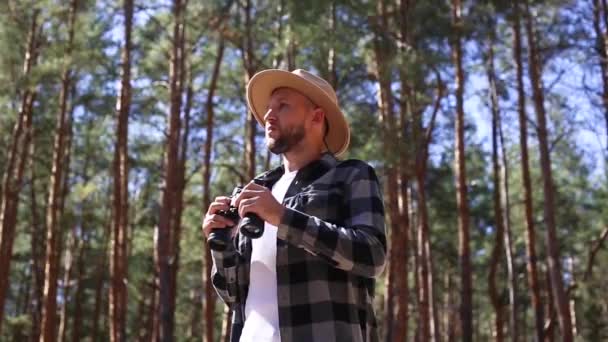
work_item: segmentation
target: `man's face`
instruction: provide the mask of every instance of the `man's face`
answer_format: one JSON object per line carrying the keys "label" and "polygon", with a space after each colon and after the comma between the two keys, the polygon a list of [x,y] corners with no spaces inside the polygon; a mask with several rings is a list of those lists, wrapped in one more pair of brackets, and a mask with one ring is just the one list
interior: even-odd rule
{"label": "man's face", "polygon": [[310,118],[314,109],[314,104],[306,97],[300,93],[289,88],[278,88],[272,94],[269,102],[268,109],[265,115],[265,133],[267,146],[272,153],[277,154],[281,154],[289,151],[305,138],[308,124]]}

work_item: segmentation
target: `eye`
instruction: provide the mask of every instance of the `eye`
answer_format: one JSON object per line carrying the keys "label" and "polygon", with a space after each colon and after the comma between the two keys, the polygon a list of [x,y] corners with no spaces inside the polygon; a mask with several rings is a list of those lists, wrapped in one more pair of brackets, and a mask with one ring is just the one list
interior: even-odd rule
{"label": "eye", "polygon": [[289,104],[285,103],[286,102],[281,102],[279,105],[279,110],[285,109],[289,107]]}

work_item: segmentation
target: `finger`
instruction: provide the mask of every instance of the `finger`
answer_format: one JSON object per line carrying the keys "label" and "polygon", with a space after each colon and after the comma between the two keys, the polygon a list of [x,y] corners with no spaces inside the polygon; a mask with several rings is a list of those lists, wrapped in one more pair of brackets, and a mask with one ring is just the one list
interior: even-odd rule
{"label": "finger", "polygon": [[243,200],[249,198],[261,195],[259,190],[242,190],[239,194],[238,196],[233,199],[232,204],[233,206],[238,207]]}
{"label": "finger", "polygon": [[225,196],[219,196],[215,198],[214,201],[217,202],[228,204],[230,203],[231,197]]}
{"label": "finger", "polygon": [[236,224],[236,222],[235,222],[231,219],[219,214],[215,214],[211,216],[211,220],[214,222],[218,222],[225,225],[232,226]]}
{"label": "finger", "polygon": [[212,202],[209,207],[207,213],[208,215],[213,214],[221,210],[225,210],[229,209],[229,201],[228,203],[222,202]]}
{"label": "finger", "polygon": [[243,217],[249,212],[255,212],[256,201],[260,198],[258,197],[250,197],[252,198],[243,199],[240,204],[239,207],[239,214],[242,218]]}
{"label": "finger", "polygon": [[233,221],[220,215],[209,215],[205,220],[203,226],[204,233],[207,234],[213,229],[223,229],[225,228],[234,226],[235,224]]}
{"label": "finger", "polygon": [[253,180],[247,184],[244,188],[244,190],[262,190],[267,189],[267,188],[263,186],[256,183]]}

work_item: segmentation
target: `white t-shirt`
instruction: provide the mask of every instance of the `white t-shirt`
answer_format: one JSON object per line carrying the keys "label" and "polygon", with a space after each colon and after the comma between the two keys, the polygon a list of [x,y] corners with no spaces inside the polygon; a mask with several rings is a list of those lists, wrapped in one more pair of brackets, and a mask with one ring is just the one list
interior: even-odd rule
{"label": "white t-shirt", "polygon": [[[241,336],[240,342],[280,342],[280,336],[278,312],[276,267],[276,249],[277,227],[266,222],[263,235],[257,239],[252,239],[252,248],[249,289],[245,307],[245,322]],[[292,171],[284,174],[274,185],[272,189],[272,195],[281,204],[288,189],[296,175],[298,171]]]}

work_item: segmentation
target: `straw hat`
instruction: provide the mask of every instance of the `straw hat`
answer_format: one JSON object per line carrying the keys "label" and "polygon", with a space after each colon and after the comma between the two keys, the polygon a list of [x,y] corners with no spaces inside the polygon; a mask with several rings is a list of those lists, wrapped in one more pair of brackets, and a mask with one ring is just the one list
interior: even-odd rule
{"label": "straw hat", "polygon": [[264,116],[266,114],[270,97],[273,91],[278,88],[285,87],[293,89],[301,93],[309,98],[314,103],[325,110],[325,114],[328,121],[329,130],[326,139],[329,149],[334,155],[338,156],[344,153],[349,145],[350,137],[350,131],[349,126],[338,104],[336,93],[329,83],[323,79],[303,69],[298,69],[291,72],[278,69],[269,69],[257,73],[252,77],[247,85],[247,102],[257,121],[265,127]]}

